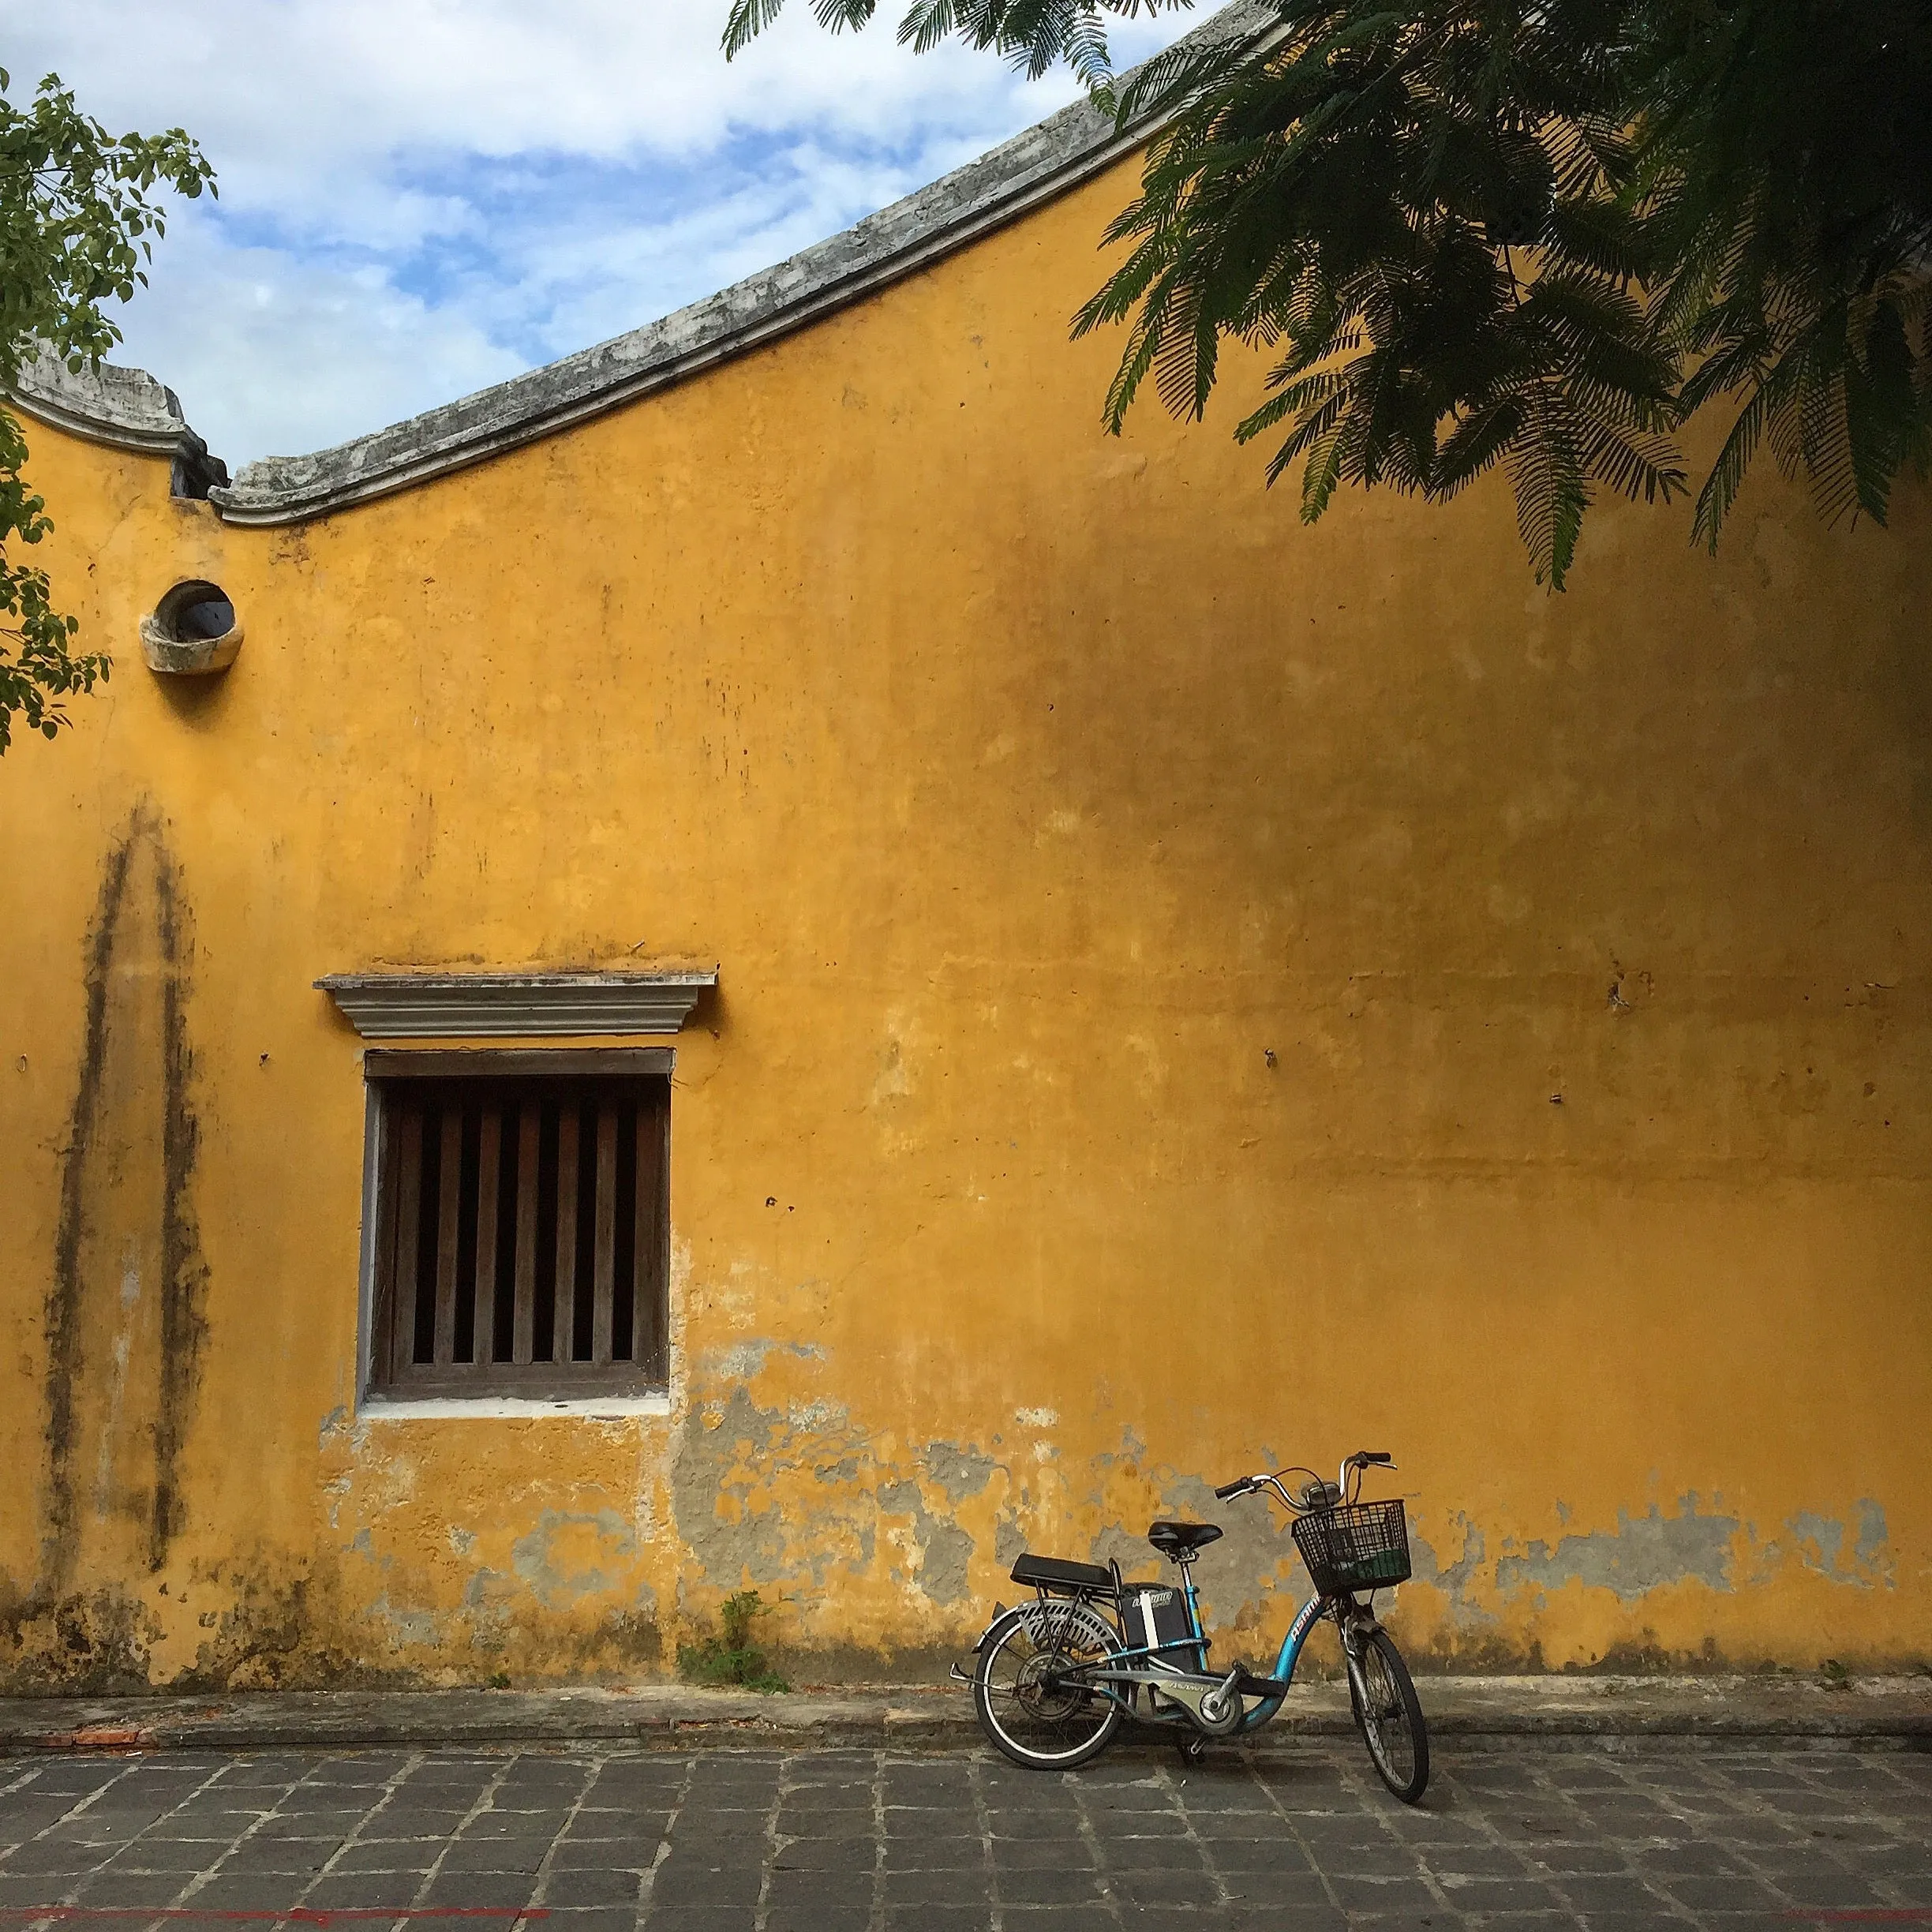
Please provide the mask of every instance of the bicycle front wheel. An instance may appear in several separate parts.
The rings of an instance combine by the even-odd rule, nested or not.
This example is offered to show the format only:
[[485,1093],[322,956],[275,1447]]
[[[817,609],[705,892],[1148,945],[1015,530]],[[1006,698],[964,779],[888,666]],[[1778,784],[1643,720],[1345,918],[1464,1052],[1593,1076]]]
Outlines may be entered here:
[[1379,1776],[1392,1794],[1408,1804],[1419,1802],[1429,1777],[1429,1754],[1425,1724],[1411,1678],[1396,1647],[1386,1631],[1377,1628],[1346,1661],[1354,1714]]
[[975,1713],[987,1737],[1005,1756],[1028,1768],[1063,1770],[1082,1764],[1098,1754],[1112,1738],[1121,1721],[1121,1709],[1103,1690],[1080,1676],[1080,1668],[1103,1663],[1118,1650],[1118,1639],[1106,1620],[1087,1606],[1061,1599],[1024,1605],[996,1622],[983,1641],[974,1678]]

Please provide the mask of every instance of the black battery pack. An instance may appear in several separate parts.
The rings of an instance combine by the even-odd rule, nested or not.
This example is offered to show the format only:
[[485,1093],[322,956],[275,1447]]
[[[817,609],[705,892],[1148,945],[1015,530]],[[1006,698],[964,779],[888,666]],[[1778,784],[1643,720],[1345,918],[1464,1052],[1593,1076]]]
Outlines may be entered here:
[[1133,1648],[1151,1648],[1195,1641],[1181,1590],[1163,1586],[1124,1586],[1121,1599],[1123,1625],[1128,1644]]

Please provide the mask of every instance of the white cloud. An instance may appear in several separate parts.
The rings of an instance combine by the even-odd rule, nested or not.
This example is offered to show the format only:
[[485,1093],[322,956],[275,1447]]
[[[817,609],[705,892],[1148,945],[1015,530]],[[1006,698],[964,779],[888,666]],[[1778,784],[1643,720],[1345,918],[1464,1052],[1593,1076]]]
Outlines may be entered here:
[[431,305],[392,286],[379,268],[351,271],[282,251],[234,245],[192,217],[174,225],[157,257],[152,289],[125,319],[129,343],[117,358],[153,370],[178,392],[187,420],[231,466],[259,455],[313,451],[507,378],[528,365],[528,359],[495,341],[460,305]]
[[[641,323],[819,239],[1061,105],[1074,92],[1065,76],[1029,88],[994,59],[951,48],[917,58],[894,45],[889,17],[861,36],[826,36],[797,0],[773,32],[728,66],[717,49],[727,0],[67,0],[10,21],[6,52],[17,99],[41,72],[58,69],[87,108],[114,126],[189,126],[219,170],[221,201],[182,212],[160,248],[152,288],[125,316],[128,354],[177,388],[195,425],[230,462],[339,440]],[[1119,54],[1136,58],[1190,24],[1184,16],[1122,32]]]

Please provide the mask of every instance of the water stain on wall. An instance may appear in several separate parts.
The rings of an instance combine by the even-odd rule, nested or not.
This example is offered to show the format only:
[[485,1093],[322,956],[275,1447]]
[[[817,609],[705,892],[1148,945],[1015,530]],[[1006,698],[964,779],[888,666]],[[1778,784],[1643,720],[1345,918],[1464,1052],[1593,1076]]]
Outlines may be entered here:
[[44,1615],[100,1585],[162,1570],[185,1515],[181,1471],[197,1390],[208,1277],[192,1199],[200,1130],[190,1096],[194,1062],[187,1027],[191,942],[189,909],[160,814],[144,800],[107,852],[82,962],[84,1009],[81,1056],[60,1165],[60,1200],[52,1266],[44,1300],[46,1455],[41,1492],[41,1558],[28,1612]]

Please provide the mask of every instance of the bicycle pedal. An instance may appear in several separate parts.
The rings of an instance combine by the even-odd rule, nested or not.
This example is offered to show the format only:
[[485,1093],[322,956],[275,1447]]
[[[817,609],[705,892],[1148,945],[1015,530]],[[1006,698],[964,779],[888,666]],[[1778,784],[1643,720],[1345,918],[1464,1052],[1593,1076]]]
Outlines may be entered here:
[[1240,1668],[1236,1688],[1241,1695],[1273,1698],[1285,1696],[1290,1687],[1286,1682],[1254,1672],[1244,1665]]

